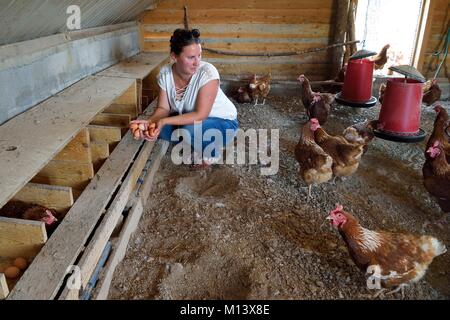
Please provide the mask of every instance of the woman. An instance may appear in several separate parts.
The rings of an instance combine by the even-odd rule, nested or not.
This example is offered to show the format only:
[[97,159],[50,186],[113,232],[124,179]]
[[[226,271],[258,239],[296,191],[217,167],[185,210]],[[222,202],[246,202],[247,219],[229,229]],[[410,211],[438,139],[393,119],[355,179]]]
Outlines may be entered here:
[[[202,168],[218,161],[221,147],[231,142],[235,135],[238,127],[236,108],[219,87],[220,79],[218,71],[212,64],[201,61],[202,50],[200,43],[200,32],[196,29],[190,30],[176,29],[170,40],[170,55],[172,63],[162,67],[158,76],[159,93],[157,107],[148,120],[136,120],[131,123],[145,124],[145,130],[141,136],[147,140],[153,141],[158,137],[168,141],[179,142],[179,135],[172,134],[175,129],[180,129],[176,133],[181,134],[184,140],[194,149],[194,153],[202,155]],[[215,129],[221,132],[221,138],[217,138],[217,135],[209,139],[203,135],[210,129]],[[204,154],[205,149],[213,142],[216,147],[208,154]],[[156,127],[148,133],[147,129],[152,126]]]

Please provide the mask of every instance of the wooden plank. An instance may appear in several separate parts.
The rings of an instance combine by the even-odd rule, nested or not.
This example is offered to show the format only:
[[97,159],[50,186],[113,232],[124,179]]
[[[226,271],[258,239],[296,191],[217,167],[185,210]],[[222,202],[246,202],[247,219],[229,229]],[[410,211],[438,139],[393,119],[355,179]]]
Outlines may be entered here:
[[[293,27],[294,33],[273,33],[258,31],[260,32],[251,32],[241,29],[234,32],[218,33],[206,32],[202,32],[201,39],[208,43],[215,39],[217,41],[221,39],[242,39],[243,42],[247,39],[253,40],[276,39],[280,42],[280,39],[286,39],[283,41],[288,42],[292,39],[296,39],[297,40],[305,38],[325,38],[329,36],[330,30],[330,25],[314,25],[310,24],[311,29],[303,28]],[[144,35],[144,41],[152,40],[155,41],[159,41],[168,43],[172,33],[168,32],[161,33],[159,32],[146,32]],[[323,26],[320,28],[315,29],[314,26]],[[225,25],[220,25],[224,28],[228,27]]]
[[[333,43],[341,43],[345,41],[345,35],[347,28],[349,8],[350,0],[340,0],[338,2],[335,21],[336,20],[334,33],[333,38]],[[331,63],[330,70],[331,78],[335,78],[338,74],[342,66],[342,62],[344,53],[342,46],[333,48],[331,55]]]
[[79,162],[88,163],[92,162],[90,149],[89,145],[90,143],[89,132],[86,128],[82,128],[75,138],[70,141],[53,159],[54,160],[76,161]]
[[90,124],[97,125],[113,126],[117,127],[124,128],[128,127],[131,120],[131,119],[130,115],[123,114],[103,113],[98,113],[94,118]]
[[104,142],[91,142],[92,161],[95,173],[97,171],[98,171],[101,166],[104,162],[109,156],[109,147],[108,143]]
[[[111,281],[116,267],[122,260],[125,255],[127,246],[131,235],[135,230],[142,214],[143,208],[142,202],[146,202],[150,192],[154,177],[160,165],[161,160],[167,151],[169,143],[166,141],[158,141],[158,146],[156,152],[152,152],[151,165],[146,176],[143,177],[143,183],[136,186],[134,196],[128,201],[133,204],[121,231],[117,242],[107,263],[104,268],[105,271],[100,275],[99,283],[97,285],[98,290],[96,290],[95,299],[98,300],[102,300],[107,298]],[[141,196],[136,196],[138,192]]]
[[[137,114],[141,114],[143,109],[142,104],[142,94],[143,84],[143,80],[139,79],[137,79],[136,82],[136,95],[137,99],[136,110]],[[157,67],[158,73],[160,68],[158,68]]]
[[91,140],[91,142],[105,142],[110,144],[113,143],[120,141],[122,136],[121,131],[121,129],[117,127],[105,126],[92,125],[88,125],[87,127],[89,131]]
[[[257,52],[295,52],[302,51],[313,48],[319,48],[327,46],[329,39],[327,38],[312,38],[310,42],[308,39],[303,39],[304,42],[298,42],[298,43],[286,41],[287,42],[272,42],[268,39],[260,40],[260,42],[252,42],[248,41],[244,42],[240,42],[230,41],[224,42],[204,43],[204,47],[218,50],[231,51],[238,51],[243,53],[248,52],[248,53]],[[146,40],[144,43],[144,51],[158,51],[167,50],[167,41],[149,42]]]
[[148,174],[145,178],[143,184],[139,187],[137,195],[141,197],[144,206],[146,205],[151,189],[154,177],[156,173],[159,168],[160,163],[163,157],[166,153],[169,146],[169,142],[164,140],[159,140],[160,144],[158,150],[152,155],[151,162],[152,163]]
[[6,298],[8,296],[9,292],[8,286],[7,284],[5,275],[2,273],[0,273],[0,300],[2,300]]
[[134,79],[138,79],[143,80],[151,71],[159,66],[163,63],[167,61],[169,57],[168,50],[165,50],[165,53],[141,53],[135,56],[125,60],[111,67],[106,69],[98,74],[99,76],[112,77],[120,77]]
[[9,218],[4,217],[0,217],[0,256],[14,258],[18,257],[31,258],[35,257],[41,249],[44,244],[47,240],[47,236],[44,223],[43,222]]
[[233,75],[237,77],[244,77],[255,73],[259,75],[266,74],[270,72],[272,73],[272,78],[280,80],[296,80],[300,74],[304,74],[313,80],[323,80],[329,73],[329,64],[305,64],[301,65],[293,64],[266,64],[262,63],[248,64],[234,64],[218,62],[214,64],[222,76]]
[[136,117],[137,116],[136,111],[136,106],[132,104],[115,104],[115,103],[111,105],[104,110],[105,113],[126,114],[130,115],[130,116],[132,119]]
[[413,65],[421,72],[425,72],[424,67],[424,54],[428,48],[428,44],[430,36],[435,4],[436,4],[436,0],[425,0],[421,10],[418,31],[416,38],[416,42],[415,49],[413,55]]
[[10,199],[38,172],[59,152],[69,143],[74,136],[92,120],[95,115],[111,104],[114,99],[122,94],[133,83],[131,79],[104,77],[87,77],[53,97],[17,116],[0,126],[0,208]]
[[114,100],[114,103],[117,104],[129,104],[136,105],[137,101],[136,92],[136,83],[134,82],[132,86],[131,86],[119,97]]
[[244,63],[248,64],[255,63],[272,63],[270,64],[278,63],[301,64],[320,63],[329,64],[329,53],[326,51],[318,52],[310,54],[305,54],[292,56],[278,57],[257,57],[224,55],[220,54],[213,53],[205,51],[202,58],[205,61],[209,62],[213,61],[217,61],[233,63]]
[[[213,24],[199,23],[194,26],[201,31],[201,40],[205,37],[214,38],[239,38],[252,37],[257,38],[263,36],[267,36],[267,38],[299,38],[307,36],[310,37],[324,37],[330,34],[331,24],[306,23],[300,24],[288,24],[284,23],[280,24],[252,23],[242,22],[238,24]],[[179,23],[173,24],[160,24],[153,23],[146,25],[142,25],[145,31],[144,38],[152,37],[159,38],[168,42],[174,30],[180,27]]]
[[[316,23],[329,24],[332,16],[332,8],[300,9],[267,9],[245,9],[245,22],[250,23]],[[242,22],[244,17],[241,11],[233,9],[201,9],[189,11],[189,21],[192,26],[198,23],[223,24],[233,24]],[[158,10],[149,11],[142,20],[143,24],[159,23],[157,24],[168,23],[177,23],[181,24],[183,22],[184,12],[183,8],[178,9]]]
[[71,161],[66,161],[52,160],[31,180],[32,182],[39,183],[71,187],[77,189],[83,190],[94,176],[94,171],[92,163],[79,163]]
[[49,185],[44,184],[28,183],[13,197],[14,200],[18,200],[23,201],[28,203],[32,203],[44,206],[55,210],[61,212],[66,212],[73,205],[74,201],[72,192],[72,188],[63,186]]
[[237,9],[241,10],[254,9],[277,9],[281,8],[288,9],[317,9],[324,8],[331,9],[333,5],[333,0],[304,0],[300,1],[290,0],[279,0],[275,1],[259,0],[249,0],[245,1],[239,0],[230,0],[217,2],[213,2],[208,0],[166,0],[157,5],[156,10],[169,9],[175,9],[182,8],[184,5],[188,6],[189,10],[206,9]]
[[129,167],[135,155],[139,150],[143,142],[139,140],[134,140],[130,132],[128,132],[85,190],[80,196],[44,247],[35,258],[33,262],[11,292],[7,299],[53,299],[63,283],[67,268],[73,265],[98,221],[121,181],[124,174]]
[[94,295],[96,300],[106,300],[108,296],[110,286],[114,272],[117,266],[123,259],[125,255],[128,243],[132,234],[135,230],[142,215],[143,207],[140,198],[138,198],[128,214],[127,218],[116,243],[113,248],[112,253],[99,277],[99,281],[97,285],[96,293]]
[[[123,211],[136,184],[136,182],[142,171],[146,163],[155,143],[153,142],[145,142],[143,148],[134,162],[129,173],[120,188],[111,205],[108,209],[100,224],[96,230],[95,234],[84,251],[82,258],[77,264],[80,269],[82,285],[82,289],[85,289],[90,279],[99,260],[105,246],[120,218]],[[69,293],[69,289],[61,295],[60,299],[66,299],[66,297],[73,297],[73,293]]]

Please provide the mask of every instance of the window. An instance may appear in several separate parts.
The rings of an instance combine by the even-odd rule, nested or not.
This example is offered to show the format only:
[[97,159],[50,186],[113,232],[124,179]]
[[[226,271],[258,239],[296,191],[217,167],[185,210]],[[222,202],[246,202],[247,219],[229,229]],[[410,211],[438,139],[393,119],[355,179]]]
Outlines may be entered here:
[[385,66],[382,70],[377,70],[374,74],[386,74],[389,66],[405,64],[412,65],[421,12],[424,0],[358,0],[358,4],[355,25],[356,39],[365,41],[358,44],[358,49],[364,49],[379,52],[384,45],[390,44],[388,55],[389,59]]

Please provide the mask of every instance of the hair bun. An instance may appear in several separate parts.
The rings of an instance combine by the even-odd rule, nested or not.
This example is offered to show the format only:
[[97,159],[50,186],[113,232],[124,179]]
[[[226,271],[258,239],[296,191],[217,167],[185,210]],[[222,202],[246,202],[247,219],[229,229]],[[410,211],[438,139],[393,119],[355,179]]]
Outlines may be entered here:
[[195,38],[199,38],[200,36],[200,31],[197,29],[192,29],[191,34],[192,32],[192,37]]

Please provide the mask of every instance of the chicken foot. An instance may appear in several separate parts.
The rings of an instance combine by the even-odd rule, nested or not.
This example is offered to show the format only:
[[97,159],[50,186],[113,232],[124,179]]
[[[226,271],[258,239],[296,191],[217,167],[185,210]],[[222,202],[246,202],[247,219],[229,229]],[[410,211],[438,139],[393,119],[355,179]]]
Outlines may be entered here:
[[401,290],[402,298],[403,299],[405,298],[404,291],[405,286],[401,285],[395,289],[391,291],[389,291],[385,293],[384,292],[388,290],[385,288],[379,290],[371,297],[374,299],[378,298],[381,294],[386,295],[390,295],[396,293]]

